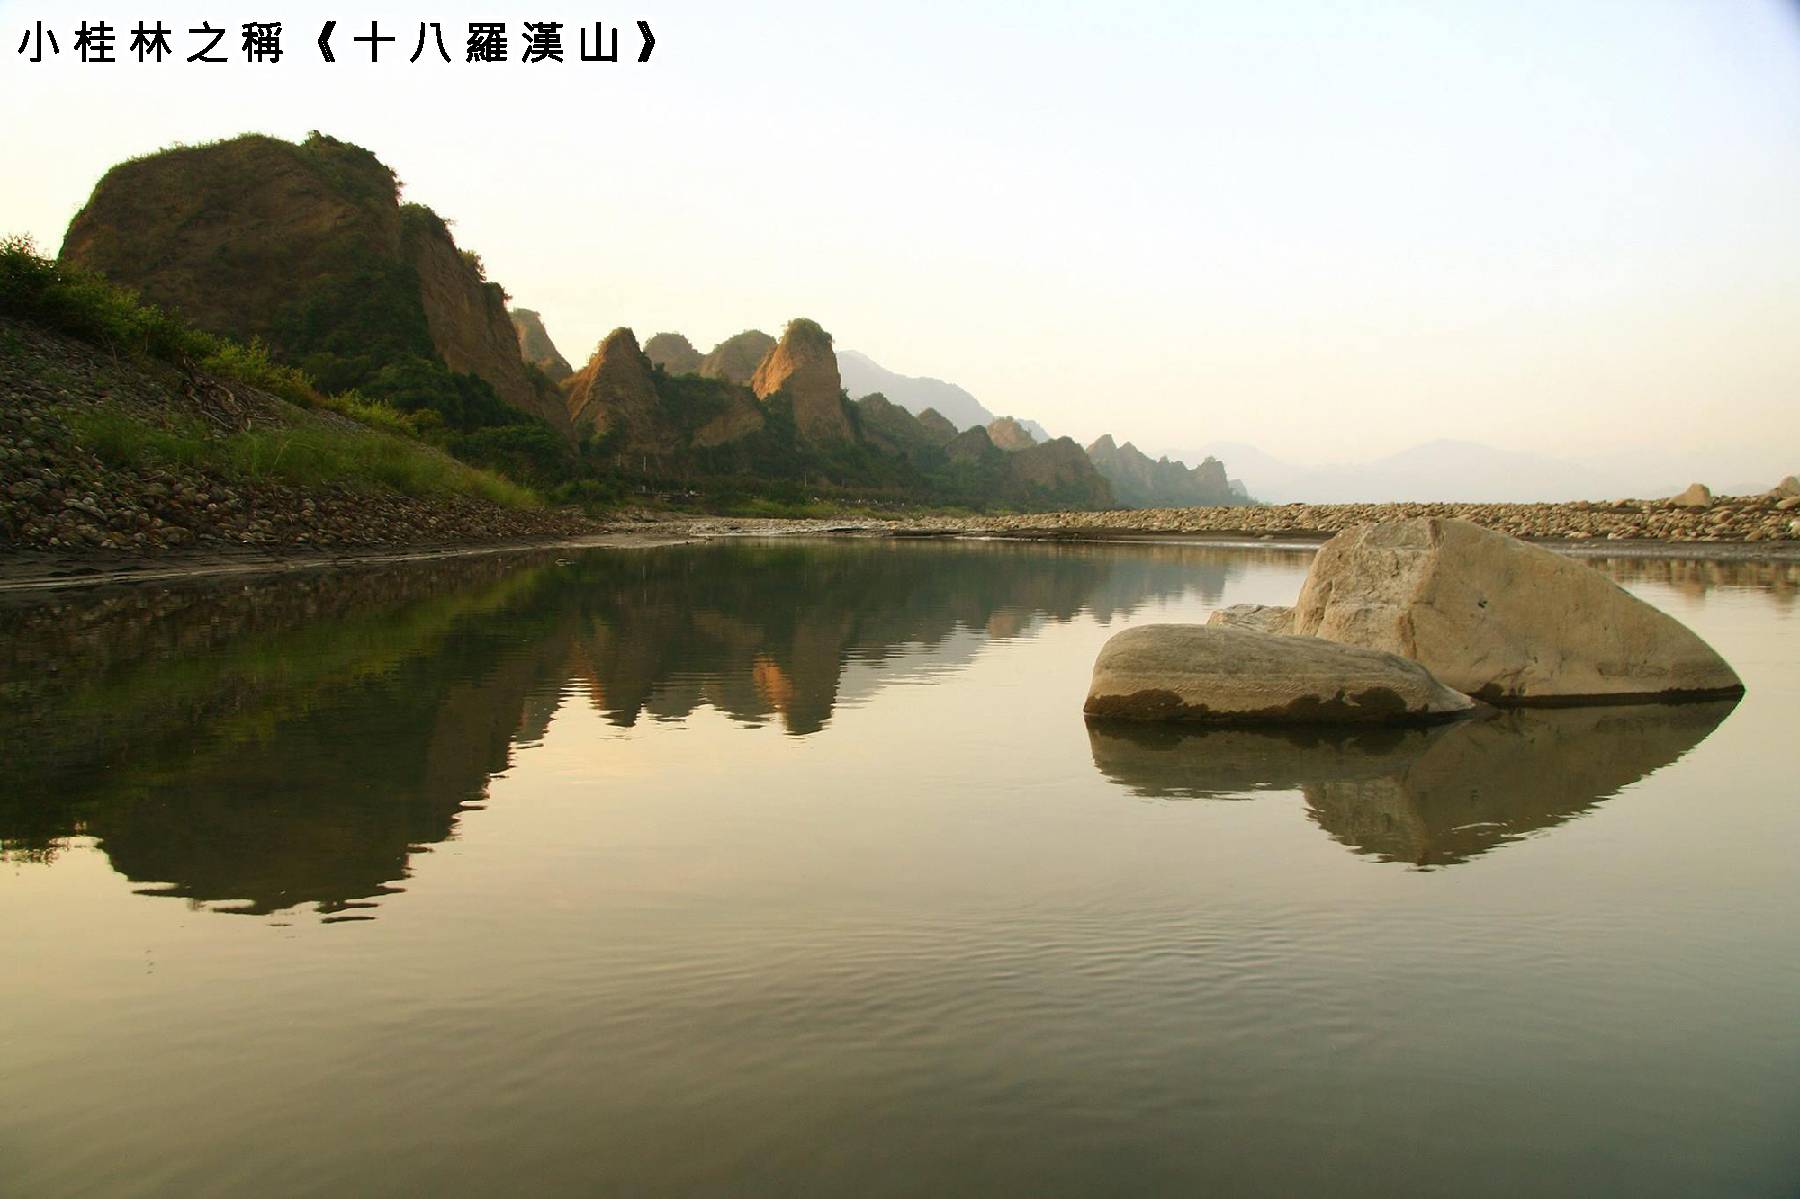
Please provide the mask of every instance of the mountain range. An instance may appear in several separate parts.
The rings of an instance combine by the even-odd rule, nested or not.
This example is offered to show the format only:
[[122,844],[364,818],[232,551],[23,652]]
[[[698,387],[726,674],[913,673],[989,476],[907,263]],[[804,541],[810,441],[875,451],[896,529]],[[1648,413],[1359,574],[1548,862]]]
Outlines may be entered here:
[[780,338],[752,328],[702,352],[680,333],[661,332],[641,344],[629,327],[608,334],[579,369],[554,346],[537,311],[514,306],[475,252],[457,244],[446,221],[424,205],[403,202],[394,172],[364,148],[316,133],[297,144],[257,134],[149,154],[108,170],[69,227],[60,258],[130,289],[203,330],[257,345],[277,363],[300,368],[323,392],[383,403],[448,452],[560,496],[597,501],[635,493],[678,494],[709,502],[765,498],[1043,509],[1237,502],[1216,460],[1191,469],[1102,438],[1087,449],[1030,421],[993,414],[966,390],[941,380],[900,375],[853,351],[838,352],[824,327],[804,317],[788,322]]

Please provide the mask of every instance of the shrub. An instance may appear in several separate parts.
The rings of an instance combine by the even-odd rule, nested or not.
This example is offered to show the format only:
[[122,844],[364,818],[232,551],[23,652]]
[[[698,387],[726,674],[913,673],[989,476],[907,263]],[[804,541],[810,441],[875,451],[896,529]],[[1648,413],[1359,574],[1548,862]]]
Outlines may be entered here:
[[519,423],[454,434],[445,439],[446,448],[463,461],[542,486],[549,486],[573,480],[580,472],[580,463],[565,439],[543,423]]
[[412,356],[385,365],[357,389],[365,396],[382,401],[400,412],[434,412],[445,427],[465,431],[512,424],[527,419],[502,401],[490,383],[474,375],[453,371],[437,360]]

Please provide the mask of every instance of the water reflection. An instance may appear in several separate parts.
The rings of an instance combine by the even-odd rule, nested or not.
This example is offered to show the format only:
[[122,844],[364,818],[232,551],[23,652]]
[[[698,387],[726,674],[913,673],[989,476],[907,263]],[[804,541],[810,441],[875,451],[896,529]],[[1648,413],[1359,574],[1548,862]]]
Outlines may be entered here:
[[1582,559],[1624,585],[1657,584],[1668,588],[1690,601],[1703,602],[1711,590],[1750,592],[1761,594],[1781,612],[1791,611],[1800,592],[1800,561],[1748,561],[1638,557],[1597,557]]
[[1094,764],[1107,776],[1140,796],[1189,799],[1243,798],[1263,790],[1301,791],[1311,819],[1342,845],[1385,861],[1432,867],[1462,863],[1520,837],[1579,816],[1687,753],[1725,719],[1738,701],[1548,710],[1514,710],[1432,728],[1338,733],[1327,730],[1224,730],[1192,732],[1114,725],[1089,726]]
[[616,726],[631,727],[642,716],[679,720],[706,704],[752,726],[777,718],[788,732],[802,736],[820,731],[832,715],[845,665],[850,660],[880,662],[899,648],[944,648],[958,630],[1002,640],[1026,631],[1039,619],[1066,621],[1085,611],[1106,622],[1150,600],[1190,594],[1215,603],[1243,559],[1222,551],[1172,546],[1125,554],[1090,545],[1044,547],[974,543],[926,544],[879,541],[847,544],[752,543],[710,549],[592,557],[572,571],[570,678],[586,686],[588,701]]
[[1153,599],[1192,594],[1214,603],[1246,556],[1176,545],[1123,553],[1099,547],[874,542],[822,545],[751,543],[644,551],[476,558],[214,586],[131,589],[0,608],[0,755],[9,769],[0,793],[0,852],[16,860],[50,861],[69,836],[93,836],[121,874],[157,892],[255,915],[306,903],[340,914],[394,889],[413,854],[452,835],[459,812],[481,799],[517,744],[541,738],[561,704],[576,697],[622,729],[648,718],[679,721],[707,704],[751,726],[776,721],[791,735],[817,734],[830,721],[849,662],[877,662],[901,649],[951,668],[971,658],[974,646],[1087,612],[1109,620]]

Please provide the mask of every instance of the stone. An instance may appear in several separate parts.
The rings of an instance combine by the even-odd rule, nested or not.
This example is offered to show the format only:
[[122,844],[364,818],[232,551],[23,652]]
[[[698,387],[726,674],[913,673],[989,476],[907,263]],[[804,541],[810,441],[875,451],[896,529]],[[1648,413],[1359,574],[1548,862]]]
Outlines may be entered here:
[[1090,718],[1237,725],[1426,723],[1470,712],[1473,701],[1436,681],[1424,667],[1396,655],[1308,638],[1281,636],[1222,626],[1158,624],[1130,628],[1109,639],[1097,658],[1084,710]]
[[1785,478],[1767,493],[1770,497],[1783,498],[1800,497],[1800,477],[1790,475]]
[[1742,682],[1717,653],[1682,623],[1631,595],[1593,567],[1452,517],[1419,517],[1350,528],[1326,543],[1313,563],[1295,608],[1295,633],[1395,654],[1420,662],[1448,686],[1497,705],[1603,703],[1724,697],[1742,693]]
[[1687,508],[1709,508],[1713,502],[1712,492],[1704,484],[1695,483],[1669,500],[1674,505]]
[[1241,628],[1259,632],[1286,635],[1292,632],[1294,608],[1290,607],[1258,604],[1240,604],[1213,611],[1207,622],[1208,626]]

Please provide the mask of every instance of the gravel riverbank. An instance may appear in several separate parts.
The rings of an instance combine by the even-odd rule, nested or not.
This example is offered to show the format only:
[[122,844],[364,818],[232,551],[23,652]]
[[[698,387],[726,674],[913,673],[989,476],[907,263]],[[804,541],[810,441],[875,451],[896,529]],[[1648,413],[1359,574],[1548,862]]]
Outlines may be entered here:
[[848,534],[906,536],[973,536],[1085,539],[1172,537],[1222,541],[1316,543],[1357,524],[1425,516],[1457,517],[1524,539],[1542,541],[1573,550],[1618,556],[1761,557],[1780,559],[1800,557],[1800,498],[1779,496],[1719,497],[1706,506],[1684,506],[1671,500],[1623,500],[1610,503],[1513,504],[1409,503],[1234,507],[940,517],[790,521],[711,517],[685,522],[694,536]]
[[1705,506],[1684,506],[1672,500],[1621,500],[1608,503],[1512,504],[1424,503],[1303,505],[1034,514],[889,522],[897,530],[1012,533],[1141,534],[1193,534],[1253,538],[1322,538],[1358,524],[1423,516],[1457,517],[1520,538],[1574,541],[1737,543],[1800,543],[1800,497],[1719,497]]

